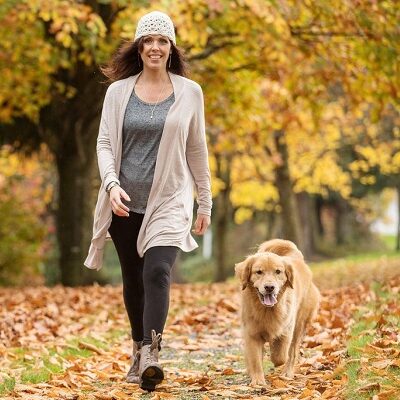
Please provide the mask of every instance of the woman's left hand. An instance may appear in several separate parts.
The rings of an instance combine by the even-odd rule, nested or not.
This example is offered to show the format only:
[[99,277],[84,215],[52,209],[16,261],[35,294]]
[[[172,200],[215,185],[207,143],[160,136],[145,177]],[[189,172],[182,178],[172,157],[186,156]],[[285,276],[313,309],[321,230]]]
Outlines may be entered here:
[[206,231],[211,222],[211,220],[210,216],[203,214],[198,214],[196,220],[194,224],[194,229],[191,231],[195,234],[199,235],[203,235]]

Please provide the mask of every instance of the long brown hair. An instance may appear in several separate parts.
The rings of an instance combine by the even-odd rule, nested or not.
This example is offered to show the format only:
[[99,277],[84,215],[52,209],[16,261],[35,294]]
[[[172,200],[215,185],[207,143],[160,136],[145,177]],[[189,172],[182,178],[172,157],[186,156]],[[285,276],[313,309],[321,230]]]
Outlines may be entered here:
[[[108,79],[107,83],[111,83],[137,74],[143,70],[143,63],[140,57],[140,53],[143,49],[144,38],[142,37],[134,41],[124,41],[115,52],[108,63],[104,66],[100,66],[101,71]],[[183,76],[187,76],[187,63],[182,50],[181,50],[171,42],[171,65],[169,68],[169,60],[167,64],[167,71]]]

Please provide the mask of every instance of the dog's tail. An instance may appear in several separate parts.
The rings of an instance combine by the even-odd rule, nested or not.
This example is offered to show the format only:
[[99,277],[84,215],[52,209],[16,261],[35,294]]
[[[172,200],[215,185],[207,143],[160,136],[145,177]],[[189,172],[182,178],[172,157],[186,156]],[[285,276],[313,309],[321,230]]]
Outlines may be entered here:
[[278,239],[273,239],[262,243],[259,247],[257,253],[265,252],[269,252],[274,253],[280,256],[287,256],[292,257],[299,258],[303,259],[303,255],[294,243],[288,240]]

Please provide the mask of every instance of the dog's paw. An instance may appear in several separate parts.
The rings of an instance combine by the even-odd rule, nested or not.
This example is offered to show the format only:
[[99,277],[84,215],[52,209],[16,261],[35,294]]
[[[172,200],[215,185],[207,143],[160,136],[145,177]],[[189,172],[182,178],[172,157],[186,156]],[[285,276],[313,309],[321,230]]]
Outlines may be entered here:
[[284,368],[281,373],[281,376],[287,378],[292,379],[294,377],[294,373],[293,368],[287,367],[289,368]]
[[264,377],[260,377],[258,378],[252,378],[250,385],[250,386],[254,387],[265,386],[266,384],[265,378]]

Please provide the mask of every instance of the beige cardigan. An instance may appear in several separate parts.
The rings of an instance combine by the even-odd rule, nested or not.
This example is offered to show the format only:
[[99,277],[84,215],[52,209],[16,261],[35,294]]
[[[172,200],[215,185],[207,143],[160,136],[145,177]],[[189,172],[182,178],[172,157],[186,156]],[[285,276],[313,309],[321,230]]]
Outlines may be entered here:
[[[196,248],[197,244],[190,234],[193,210],[193,188],[195,183],[197,191],[198,213],[210,215],[212,206],[207,148],[206,144],[203,97],[201,87],[195,82],[175,74],[169,73],[174,90],[175,100],[168,112],[158,151],[153,181],[143,221],[137,241],[138,254],[142,257],[147,249],[156,246],[176,246],[187,252]],[[135,75],[112,83],[107,90],[104,100],[97,142],[97,152],[100,175],[102,180],[94,215],[93,235],[88,255],[84,263],[87,268],[99,270],[102,266],[105,241],[110,238],[108,231],[112,218],[112,213],[109,197],[105,190],[108,184],[113,181],[119,182],[118,178],[121,164],[122,144],[122,129],[125,110],[135,83],[139,75]]]

